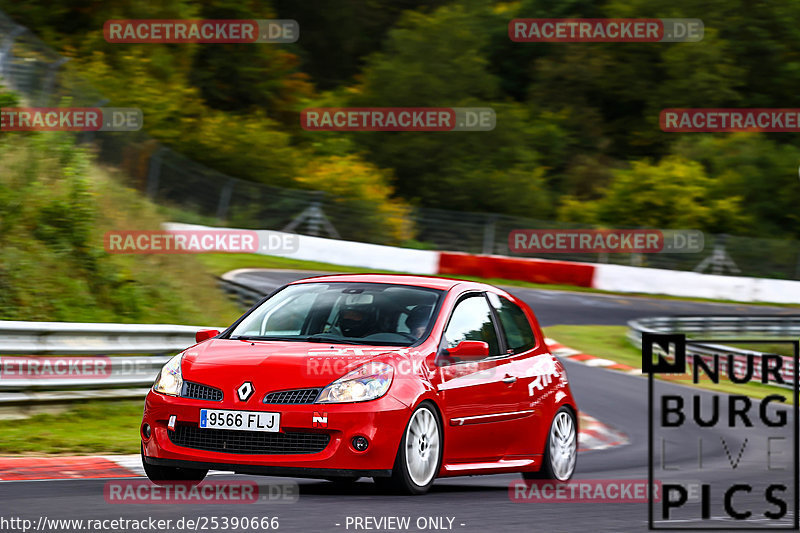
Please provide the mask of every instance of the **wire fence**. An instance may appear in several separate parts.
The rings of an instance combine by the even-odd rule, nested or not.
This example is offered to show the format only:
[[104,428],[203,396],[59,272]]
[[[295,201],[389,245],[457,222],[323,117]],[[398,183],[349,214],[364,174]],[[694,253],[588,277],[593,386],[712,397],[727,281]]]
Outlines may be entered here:
[[[229,176],[183,156],[140,131],[124,132],[81,133],[80,142],[90,143],[101,162],[124,170],[132,185],[166,208],[173,220],[245,228],[280,230],[388,245],[385,233],[373,231],[379,216],[373,206],[315,191],[274,187]],[[701,253],[609,254],[562,253],[530,255],[536,257],[573,261],[600,262],[679,270],[694,270],[721,274],[784,279],[800,279],[800,249],[798,241],[717,235],[705,235],[705,250]],[[0,12],[0,83],[19,94],[29,106],[54,106],[68,100],[71,106],[99,107],[111,103],[63,57],[30,32]],[[551,221],[487,213],[469,213],[416,207],[407,215],[413,236],[405,246],[476,253],[511,255],[508,245],[509,232],[516,229],[572,229],[580,226]]]

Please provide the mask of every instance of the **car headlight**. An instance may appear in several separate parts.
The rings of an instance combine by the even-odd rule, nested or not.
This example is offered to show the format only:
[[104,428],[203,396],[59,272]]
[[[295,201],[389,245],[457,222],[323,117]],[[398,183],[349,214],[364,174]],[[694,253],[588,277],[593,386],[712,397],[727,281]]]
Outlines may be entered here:
[[382,396],[388,391],[393,378],[394,368],[388,364],[375,362],[362,365],[328,385],[320,394],[315,403],[341,403],[366,401],[376,399]]
[[183,354],[182,353],[175,356],[166,363],[161,370],[156,379],[153,386],[154,391],[169,395],[179,396],[181,392],[183,383],[181,369],[181,363]]

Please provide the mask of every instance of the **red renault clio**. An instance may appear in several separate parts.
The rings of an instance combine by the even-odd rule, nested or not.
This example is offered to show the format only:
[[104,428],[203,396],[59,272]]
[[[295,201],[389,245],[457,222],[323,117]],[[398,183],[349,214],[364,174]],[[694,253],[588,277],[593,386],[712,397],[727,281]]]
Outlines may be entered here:
[[384,489],[414,494],[425,493],[437,477],[517,472],[526,477],[567,481],[574,472],[577,454],[577,410],[562,364],[549,353],[537,321],[527,305],[500,289],[480,283],[429,277],[396,275],[335,275],[305,279],[288,284],[260,302],[225,331],[198,331],[196,344],[175,356],[163,367],[147,397],[141,428],[143,465],[148,477],[157,484],[177,480],[200,483],[210,468],[249,474],[323,478],[342,483],[369,476]]

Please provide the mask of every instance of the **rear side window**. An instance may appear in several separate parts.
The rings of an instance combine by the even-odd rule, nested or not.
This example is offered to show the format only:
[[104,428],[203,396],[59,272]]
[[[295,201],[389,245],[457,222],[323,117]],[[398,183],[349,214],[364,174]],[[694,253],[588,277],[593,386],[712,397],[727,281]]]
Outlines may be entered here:
[[496,311],[506,337],[508,348],[517,353],[532,349],[536,344],[536,340],[528,319],[523,310],[518,306],[507,299],[492,293],[488,293],[489,299]]

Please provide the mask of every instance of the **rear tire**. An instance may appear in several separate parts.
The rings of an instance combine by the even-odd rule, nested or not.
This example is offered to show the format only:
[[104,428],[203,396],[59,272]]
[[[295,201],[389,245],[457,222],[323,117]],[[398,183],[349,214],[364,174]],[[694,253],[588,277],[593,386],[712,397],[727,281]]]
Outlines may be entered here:
[[398,450],[391,477],[387,478],[373,478],[376,484],[383,492],[417,495],[425,494],[432,485],[441,466],[443,450],[443,443],[442,427],[437,411],[429,402],[423,402],[412,414],[406,427]]
[[160,466],[146,463],[142,447],[140,451],[144,470],[149,480],[157,485],[171,485],[177,483],[193,486],[200,484],[207,474],[208,470]]
[[563,483],[568,481],[574,473],[577,457],[577,446],[578,442],[577,427],[573,411],[567,407],[561,407],[556,413],[552,421],[545,447],[542,466],[538,472],[523,472],[522,477],[527,480],[550,480]]

